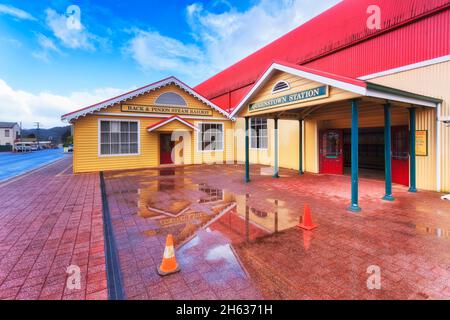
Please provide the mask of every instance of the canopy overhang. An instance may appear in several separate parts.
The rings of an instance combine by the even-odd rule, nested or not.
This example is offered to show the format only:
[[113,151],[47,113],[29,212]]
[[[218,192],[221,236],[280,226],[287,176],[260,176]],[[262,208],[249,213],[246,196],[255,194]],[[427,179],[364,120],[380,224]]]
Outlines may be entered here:
[[248,105],[253,97],[263,85],[267,83],[273,74],[277,71],[285,72],[290,74],[344,90],[355,94],[361,97],[367,97],[380,99],[418,106],[435,108],[442,100],[405,91],[372,83],[367,81],[350,78],[337,75],[288,63],[280,62],[274,62],[264,73],[255,84],[230,115],[234,120],[243,108]]

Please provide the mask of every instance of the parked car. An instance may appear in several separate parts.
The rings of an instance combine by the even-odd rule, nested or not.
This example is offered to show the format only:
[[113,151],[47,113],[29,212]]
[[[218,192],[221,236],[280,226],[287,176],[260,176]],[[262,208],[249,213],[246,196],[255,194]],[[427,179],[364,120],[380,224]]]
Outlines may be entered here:
[[16,143],[14,147],[15,151],[18,152],[31,152],[32,150],[32,148],[30,144],[22,143]]
[[68,146],[68,152],[73,152],[73,145],[71,144],[69,145]]

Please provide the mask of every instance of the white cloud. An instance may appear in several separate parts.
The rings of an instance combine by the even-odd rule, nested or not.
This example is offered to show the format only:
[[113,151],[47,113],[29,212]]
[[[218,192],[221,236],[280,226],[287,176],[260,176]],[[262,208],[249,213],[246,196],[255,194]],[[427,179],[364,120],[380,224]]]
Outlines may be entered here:
[[100,38],[87,31],[86,27],[81,23],[81,21],[77,23],[77,27],[70,27],[68,21],[68,17],[64,14],[59,14],[54,10],[49,8],[45,10],[46,14],[46,23],[53,33],[56,38],[60,40],[63,45],[68,48],[74,49],[95,50],[97,43],[101,42]]
[[37,36],[37,41],[39,45],[39,50],[32,52],[32,55],[36,58],[41,60],[45,62],[49,62],[49,56],[52,52],[61,54],[60,50],[56,45],[53,40],[42,34],[38,33]]
[[128,53],[146,70],[155,70],[159,71],[174,70],[183,74],[189,73],[203,65],[203,52],[196,45],[188,44],[184,44],[180,41],[172,38],[163,36],[155,31],[133,30],[134,36],[123,50]]
[[66,125],[60,119],[61,115],[118,95],[124,92],[124,90],[113,88],[101,88],[86,92],[73,92],[66,96],[46,92],[42,92],[35,94],[21,90],[17,90],[8,85],[4,80],[0,79],[0,118],[3,121],[22,121],[23,128],[31,128],[34,122],[38,121],[46,128],[57,126]]
[[25,11],[15,7],[9,5],[1,4],[0,5],[0,14],[3,14],[11,16],[17,19],[24,20],[31,20],[35,21],[37,19],[32,16],[32,15]]
[[252,7],[245,11],[239,11],[228,2],[218,1],[217,3],[226,4],[226,10],[220,13],[214,13],[206,10],[201,3],[193,3],[186,8],[187,21],[190,27],[193,41],[190,45],[152,31],[135,30],[134,36],[127,46],[127,50],[140,66],[146,69],[152,70],[163,70],[184,75],[194,81],[203,80],[243,58],[269,43],[340,1],[341,0],[326,0],[322,1],[308,0],[285,0],[279,1],[261,0]]

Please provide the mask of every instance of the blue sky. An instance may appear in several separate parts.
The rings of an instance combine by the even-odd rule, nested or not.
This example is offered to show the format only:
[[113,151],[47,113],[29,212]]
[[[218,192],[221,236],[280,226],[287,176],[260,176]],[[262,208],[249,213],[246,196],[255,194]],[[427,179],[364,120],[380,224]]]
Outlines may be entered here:
[[[163,1],[122,1],[90,0],[72,1],[60,0],[50,1],[40,0],[0,1],[0,121],[22,121],[24,127],[31,127],[34,121],[40,121],[46,127],[62,124],[59,119],[62,114],[160,79],[173,74],[192,86],[197,84],[270,42],[338,2],[338,0],[315,1],[311,0],[255,0],[233,1],[222,0],[204,1],[193,0]],[[80,20],[76,13],[79,7]]]

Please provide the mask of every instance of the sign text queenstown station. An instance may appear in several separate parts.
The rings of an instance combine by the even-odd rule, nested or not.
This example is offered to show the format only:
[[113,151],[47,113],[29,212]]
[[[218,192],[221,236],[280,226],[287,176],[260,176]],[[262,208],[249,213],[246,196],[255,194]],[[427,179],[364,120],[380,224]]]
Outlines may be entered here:
[[263,109],[270,108],[280,105],[294,103],[300,101],[311,100],[316,99],[323,98],[328,96],[328,86],[322,86],[320,87],[314,88],[290,94],[283,96],[262,101],[254,103],[249,106],[249,111],[255,111]]

